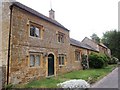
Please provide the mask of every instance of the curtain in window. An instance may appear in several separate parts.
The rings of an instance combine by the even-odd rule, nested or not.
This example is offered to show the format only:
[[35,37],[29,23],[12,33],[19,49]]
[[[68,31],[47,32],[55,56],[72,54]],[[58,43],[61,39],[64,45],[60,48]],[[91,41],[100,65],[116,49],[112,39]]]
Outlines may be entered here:
[[36,55],[36,60],[35,64],[36,66],[40,66],[40,55]]
[[31,67],[35,65],[35,56],[34,55],[30,55],[30,65]]
[[38,37],[40,36],[40,32],[39,28],[35,28],[35,36]]
[[30,36],[34,36],[35,31],[35,27],[34,26],[30,26]]

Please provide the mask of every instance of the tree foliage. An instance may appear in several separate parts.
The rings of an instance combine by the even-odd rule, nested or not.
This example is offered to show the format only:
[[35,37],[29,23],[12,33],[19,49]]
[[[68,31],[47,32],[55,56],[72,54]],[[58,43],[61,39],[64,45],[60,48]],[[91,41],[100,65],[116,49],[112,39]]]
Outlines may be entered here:
[[89,60],[89,64],[90,68],[102,68],[108,65],[108,59],[106,55],[99,53],[91,53],[88,58]]
[[93,33],[91,37],[91,39],[97,43],[100,43],[100,38],[96,35],[98,34]]
[[108,47],[111,49],[111,54],[116,57],[120,60],[120,31],[114,30],[110,31],[108,31],[103,34],[102,42]]

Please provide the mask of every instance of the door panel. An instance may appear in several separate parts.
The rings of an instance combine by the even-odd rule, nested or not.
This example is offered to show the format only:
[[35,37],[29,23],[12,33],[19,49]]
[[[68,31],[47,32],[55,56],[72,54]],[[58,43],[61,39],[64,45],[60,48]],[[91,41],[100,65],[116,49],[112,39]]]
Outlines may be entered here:
[[48,54],[48,76],[53,75],[54,75],[54,55],[50,54],[49,56]]

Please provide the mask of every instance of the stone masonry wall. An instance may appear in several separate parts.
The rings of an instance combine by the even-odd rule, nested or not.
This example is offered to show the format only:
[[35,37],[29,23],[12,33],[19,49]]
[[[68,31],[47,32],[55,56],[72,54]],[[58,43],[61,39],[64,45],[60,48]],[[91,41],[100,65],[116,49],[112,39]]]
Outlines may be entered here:
[[9,32],[10,26],[9,28],[10,24],[10,11],[9,7],[11,4],[11,2],[6,1],[2,0],[1,2],[0,0],[0,71],[1,69],[0,74],[0,79],[1,83],[0,81],[0,86],[1,88],[1,84],[2,82],[2,87],[5,85],[6,81],[7,67],[8,53],[8,44],[9,36]]
[[2,44],[2,41],[1,43],[2,39],[2,1],[0,1],[0,82],[1,80],[0,85],[0,89],[2,89],[2,46],[1,48]]
[[82,48],[71,45],[70,48],[70,58],[72,62],[71,61],[72,65],[72,69],[74,70],[78,70],[83,69],[82,64],[81,66],[82,59],[82,57],[80,61],[76,61],[75,57],[75,53],[76,49],[78,51],[80,51],[81,56],[83,54],[88,56],[90,53],[95,52],[93,51]]
[[[11,52],[10,70],[10,82],[14,84],[23,83],[33,80],[38,79],[40,79],[47,76],[47,66],[48,58],[46,57],[44,57],[44,53],[54,53],[55,56],[54,57],[56,58],[55,63],[56,74],[64,73],[72,70],[71,65],[69,54],[69,45],[70,47],[69,40],[69,31],[64,30],[61,28],[54,25],[53,24],[46,21],[19,8],[14,6],[13,9],[12,23],[12,27]],[[42,39],[34,37],[30,37],[29,32],[29,24],[28,26],[29,21],[31,21],[40,25],[44,25],[42,26],[46,29],[43,32],[43,37]],[[41,52],[42,54],[42,66],[38,67],[29,67],[29,52]],[[66,65],[62,67],[59,67],[58,62],[58,54],[66,54]],[[57,33],[58,31],[64,33],[65,35],[65,42],[63,43],[58,43],[57,40]]]
[[70,49],[70,58],[72,62],[71,61],[73,70],[78,70],[82,69],[82,67],[81,63],[82,59],[80,61],[76,61],[75,56],[75,51],[78,50],[79,50],[81,54],[83,53],[83,49],[81,48],[77,48],[79,47],[73,46],[71,44]]

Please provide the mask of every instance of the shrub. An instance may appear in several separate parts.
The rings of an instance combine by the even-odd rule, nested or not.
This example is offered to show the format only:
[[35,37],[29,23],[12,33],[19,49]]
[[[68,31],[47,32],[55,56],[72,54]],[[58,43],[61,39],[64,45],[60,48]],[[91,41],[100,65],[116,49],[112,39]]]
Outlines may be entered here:
[[15,86],[12,84],[7,84],[9,85],[5,85],[4,88],[6,90],[13,90],[11,89]]
[[91,53],[88,58],[89,58],[89,64],[90,68],[103,68],[103,67],[108,65],[108,59],[106,55],[98,53]]
[[107,55],[103,54],[99,54],[99,57],[102,57],[100,58],[104,60],[104,66],[107,66],[109,61],[109,57]]
[[113,57],[109,60],[108,64],[117,64],[119,60],[118,58],[114,57]]
[[74,79],[74,80],[65,81],[65,82],[57,84],[57,86],[61,87],[62,88],[69,88],[71,90],[73,88],[78,88],[81,89],[79,88],[87,89],[85,88],[90,88],[90,84],[88,83],[84,80],[80,79],[78,80]]

